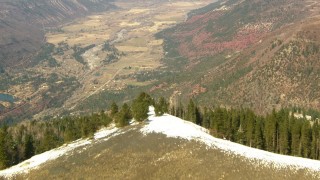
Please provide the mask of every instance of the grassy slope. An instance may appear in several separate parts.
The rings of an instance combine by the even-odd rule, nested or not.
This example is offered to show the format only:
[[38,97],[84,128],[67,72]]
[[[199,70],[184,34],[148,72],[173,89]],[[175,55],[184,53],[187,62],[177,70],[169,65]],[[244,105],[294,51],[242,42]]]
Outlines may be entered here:
[[24,177],[19,177],[16,179],[26,179],[24,178],[41,179],[49,177],[52,179],[75,179],[79,178],[92,179],[102,178],[107,179],[173,179],[177,178],[188,179],[268,179],[313,179],[317,178],[307,174],[305,170],[294,171],[287,169],[275,169],[272,167],[264,167],[237,156],[232,155],[228,155],[216,149],[207,149],[204,145],[197,142],[165,137],[165,135],[157,134],[151,134],[144,136],[138,131],[128,127],[125,133],[112,138],[107,141],[101,142],[83,149],[79,149],[69,156],[64,156],[32,171]]

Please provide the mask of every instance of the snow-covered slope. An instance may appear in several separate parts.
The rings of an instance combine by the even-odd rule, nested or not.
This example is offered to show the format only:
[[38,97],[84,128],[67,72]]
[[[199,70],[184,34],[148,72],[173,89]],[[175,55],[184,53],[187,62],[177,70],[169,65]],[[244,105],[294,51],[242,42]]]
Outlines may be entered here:
[[95,134],[93,139],[80,139],[73,142],[69,144],[66,144],[58,148],[36,155],[29,159],[17,165],[11,167],[7,169],[0,171],[0,180],[2,176],[3,177],[6,178],[10,178],[17,174],[26,173],[27,173],[31,170],[34,169],[47,162],[58,158],[62,156],[65,156],[71,154],[76,148],[80,148],[83,147],[82,150],[85,150],[87,146],[95,142],[102,140],[106,140],[113,136],[117,135],[118,128],[112,126],[109,128],[104,128],[97,132]]
[[150,107],[149,118],[149,123],[145,127],[141,129],[141,132],[145,134],[152,133],[162,133],[170,137],[182,138],[189,140],[195,140],[201,142],[205,144],[210,148],[217,148],[231,155],[239,155],[244,157],[258,165],[271,166],[277,168],[289,168],[295,170],[303,169],[307,169],[312,171],[316,171],[320,173],[320,161],[297,157],[295,157],[277,154],[257,149],[248,147],[240,144],[234,143],[229,141],[216,138],[210,135],[206,129],[192,123],[170,115],[166,114],[160,117],[155,116],[153,107]]
[[[179,138],[191,141],[196,141],[202,143],[206,146],[207,149],[216,149],[220,150],[226,154],[231,156],[241,156],[245,160],[250,161],[253,165],[284,169],[288,168],[293,171],[304,169],[314,174],[320,173],[320,161],[276,154],[252,148],[228,141],[212,137],[206,129],[192,123],[170,115],[166,114],[160,117],[156,117],[154,113],[154,108],[150,106],[149,120],[143,125],[138,125],[132,121],[131,125],[136,127],[128,129],[135,129],[145,135],[152,133],[160,133],[172,138]],[[113,137],[118,137],[119,134],[123,134],[128,132],[112,126],[111,127],[102,129],[96,133],[92,139],[81,139],[41,154],[35,156],[30,159],[10,168],[0,171],[0,177],[9,178],[21,173],[28,173],[30,170],[39,168],[43,165],[62,156],[67,156],[84,151],[90,147],[95,146],[96,143],[106,141]],[[136,129],[141,126],[141,129]]]

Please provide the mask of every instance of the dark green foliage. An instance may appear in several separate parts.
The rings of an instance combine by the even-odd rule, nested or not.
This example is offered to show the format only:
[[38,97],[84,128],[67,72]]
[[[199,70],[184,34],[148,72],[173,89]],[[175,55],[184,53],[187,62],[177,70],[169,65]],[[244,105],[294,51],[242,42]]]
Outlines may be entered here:
[[[209,129],[214,136],[243,144],[252,147],[283,154],[316,159],[320,159],[320,133],[319,120],[313,120],[299,119],[295,118],[289,110],[283,109],[279,111],[274,111],[264,117],[258,116],[252,111],[248,109],[228,109],[219,107],[213,108],[204,107],[200,108],[196,105],[194,101],[190,100],[188,106],[184,107],[180,102],[176,107],[172,107],[170,112],[177,116],[188,120]],[[149,106],[154,104],[158,116],[169,111],[167,102],[163,97],[159,99],[157,103],[146,93],[141,93],[133,102],[131,108],[128,104],[124,103],[119,111],[117,103],[112,103],[109,115],[113,114],[113,119],[110,117],[103,111],[86,116],[78,117],[67,117],[46,121],[33,121],[8,128],[5,126],[0,129],[0,168],[2,169],[20,162],[34,155],[51,149],[59,146],[64,143],[73,141],[82,137],[92,137],[97,130],[103,126],[107,126],[114,120],[118,127],[123,127],[129,125],[130,120],[133,118],[139,122],[146,120]]]
[[[218,107],[211,109],[203,106],[202,111],[196,110],[199,109],[191,99],[186,109],[184,109],[182,105],[173,108],[176,109],[182,108],[181,112],[186,112],[185,116],[177,112],[177,110],[173,111],[178,116],[195,123],[200,124],[204,127],[210,130],[211,134],[217,137],[225,139],[252,147],[277,153],[315,159],[320,159],[320,133],[319,120],[308,120],[304,118],[294,118],[292,111],[285,109],[278,111],[273,110],[272,113],[268,114],[264,117],[257,116],[254,112],[248,109],[241,109],[237,110],[233,109],[228,110],[224,108]],[[314,114],[318,114],[315,111]]]
[[156,116],[161,116],[165,113],[168,113],[168,105],[169,107],[168,101],[167,103],[164,97],[161,97],[157,103],[155,105],[155,112]]
[[136,121],[141,122],[147,119],[148,116],[149,106],[154,104],[154,103],[151,97],[147,94],[143,92],[133,101],[132,106],[132,113],[133,117]]
[[117,105],[113,100],[110,110],[110,116],[113,117],[114,117],[114,115],[118,113],[119,109],[118,111],[118,106]]
[[107,126],[112,122],[112,118],[110,117],[102,110],[100,113],[100,116],[98,118],[100,122],[99,121],[99,125],[106,126]]
[[180,118],[184,119],[185,116],[184,107],[183,105],[180,101],[178,105],[174,107],[173,105],[171,108],[172,109],[174,109],[173,113],[170,113],[173,115]]
[[33,58],[32,63],[34,65],[35,65],[41,62],[41,61],[48,60],[53,58],[52,55],[52,54],[54,50],[54,46],[55,45],[51,44],[48,43],[44,45],[36,56]]
[[88,50],[96,46],[94,45],[96,44],[92,44],[92,45],[87,46],[83,48],[82,48],[78,46],[74,46],[73,49],[74,53],[73,55],[75,59],[75,60],[84,65],[86,65],[87,64],[83,58],[82,55],[84,53]]
[[36,65],[41,62],[46,61],[48,66],[51,67],[55,67],[60,66],[60,65],[52,55],[54,54],[55,46],[53,44],[47,43],[41,49],[38,54],[37,53],[33,59],[32,58],[31,65]]
[[9,160],[9,155],[7,151],[7,135],[8,137],[7,127],[2,127],[0,130],[0,169],[3,169],[9,166],[10,158]]
[[108,55],[103,62],[107,64],[113,63],[119,60],[120,56],[120,53],[117,48],[113,45],[111,45],[109,41],[106,41],[102,49],[104,51],[110,52],[108,54]]
[[46,129],[44,135],[44,137],[37,143],[39,143],[36,150],[37,153],[41,153],[47,151],[56,147],[60,145],[58,136],[56,135],[52,129]]
[[264,144],[263,131],[263,127],[262,122],[260,118],[258,118],[256,122],[255,129],[255,139],[254,137],[255,143],[254,141],[256,148],[260,149],[264,149],[265,148]]
[[115,116],[115,122],[118,127],[123,127],[129,125],[129,123],[132,118],[130,110],[130,108],[126,103],[124,104],[123,105],[120,111],[121,112],[118,112]]
[[34,141],[32,135],[28,134],[25,136],[24,149],[24,158],[27,159],[33,156],[35,153]]
[[193,100],[190,99],[189,103],[187,107],[187,115],[186,120],[190,121],[194,123],[196,123],[196,107],[193,101]]
[[[76,140],[82,137],[90,137],[102,126],[107,126],[113,121],[103,110],[99,113],[94,113],[89,116],[77,117],[68,117],[46,121],[32,121],[27,123],[27,129],[25,124],[18,124],[12,127],[8,128],[4,125],[0,130],[0,169],[2,169],[18,163],[35,155],[52,149],[62,145],[62,144]],[[122,108],[122,111],[130,112],[129,106]],[[127,120],[132,117],[126,116]]]
[[208,129],[210,126],[210,119],[209,112],[207,107],[205,107],[203,113],[203,122],[202,126]]
[[190,121],[196,124],[201,125],[201,122],[202,120],[200,116],[199,108],[195,105],[194,101],[190,99],[189,102],[188,106],[187,107],[186,116],[186,120]]

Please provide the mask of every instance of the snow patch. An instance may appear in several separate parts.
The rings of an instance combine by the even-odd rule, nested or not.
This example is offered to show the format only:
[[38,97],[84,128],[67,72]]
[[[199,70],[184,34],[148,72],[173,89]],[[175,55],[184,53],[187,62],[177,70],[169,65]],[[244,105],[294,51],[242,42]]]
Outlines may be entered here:
[[59,157],[72,154],[75,149],[80,147],[84,147],[81,149],[83,150],[87,149],[87,145],[93,144],[94,143],[98,140],[106,140],[113,136],[118,133],[116,133],[119,129],[115,127],[110,128],[104,128],[100,130],[94,134],[94,138],[92,140],[88,139],[80,139],[68,144],[64,144],[64,145],[58,148],[36,155],[25,161],[18,164],[7,169],[3,170],[0,171],[0,177],[2,177],[10,179],[19,174],[28,173],[30,170],[38,168],[41,165],[55,159],[59,158]]
[[239,155],[244,157],[260,165],[269,166],[277,168],[285,168],[289,167],[297,170],[302,169],[307,169],[320,172],[320,161],[303,158],[284,155],[277,154],[253,148],[248,147],[243,145],[231,142],[227,140],[219,139],[214,137],[209,134],[208,130],[190,122],[181,119],[167,114],[159,117],[155,117],[154,108],[150,106],[149,111],[149,120],[148,124],[143,127],[140,131],[144,134],[153,133],[161,133],[167,135],[168,137],[181,138],[189,140],[195,140],[202,143],[206,144],[210,148],[216,148],[221,150],[225,152],[230,155]]
[[94,138],[95,140],[102,139],[118,131],[119,129],[115,127],[115,125],[113,124],[111,125],[112,129],[108,128],[103,128],[99,130],[99,131],[94,134]]

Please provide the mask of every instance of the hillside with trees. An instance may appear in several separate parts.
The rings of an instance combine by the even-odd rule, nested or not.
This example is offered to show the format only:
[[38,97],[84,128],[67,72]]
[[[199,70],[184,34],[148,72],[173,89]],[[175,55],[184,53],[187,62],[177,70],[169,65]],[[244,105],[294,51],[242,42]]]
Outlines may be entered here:
[[[158,78],[162,80],[153,86],[150,91],[168,96],[174,96],[176,92],[182,95],[178,98],[186,102],[192,97],[205,104],[213,103],[230,107],[243,107],[250,108],[260,114],[270,113],[272,109],[291,108],[298,106],[307,108],[319,109],[319,80],[318,76],[320,51],[319,36],[319,14],[320,4],[316,1],[304,1],[286,0],[276,1],[254,0],[238,1],[231,0],[227,1],[219,1],[200,9],[190,12],[187,21],[157,34],[157,37],[165,39],[164,47],[166,55],[163,61],[167,66],[169,75],[165,77],[165,73],[158,73]],[[162,88],[155,88],[166,85]]]
[[156,116],[161,116],[165,113],[169,113],[175,116],[180,117],[205,128],[209,130],[211,135],[251,147],[260,149],[276,153],[320,160],[320,132],[319,119],[296,118],[292,110],[287,109],[275,110],[265,116],[259,116],[249,109],[227,109],[218,107],[212,108],[199,105],[191,99],[184,106],[181,102],[179,106],[170,105],[165,98],[154,99],[146,93],[142,93],[129,104],[124,103],[120,108],[116,103],[112,102],[110,108],[107,112],[103,111],[89,115],[80,117],[72,116],[46,121],[35,121],[23,122],[9,127],[5,125],[1,127],[0,134],[1,149],[0,150],[0,161],[1,169],[14,165],[35,155],[44,152],[80,138],[92,137],[94,133],[102,127],[106,127],[113,123],[119,128],[128,126],[133,119],[137,122],[145,122],[148,118],[149,106],[154,106]]

